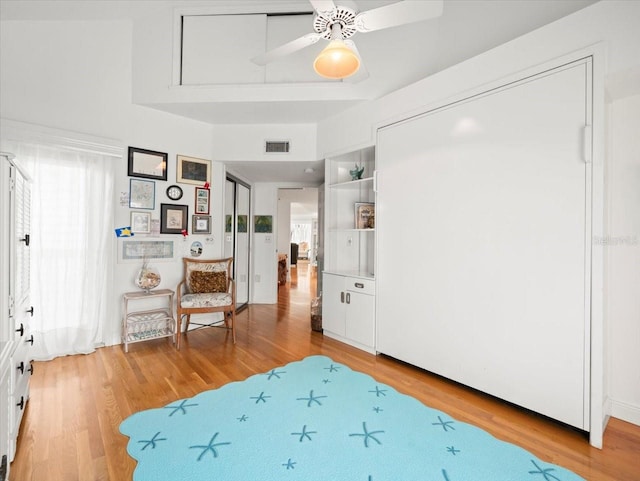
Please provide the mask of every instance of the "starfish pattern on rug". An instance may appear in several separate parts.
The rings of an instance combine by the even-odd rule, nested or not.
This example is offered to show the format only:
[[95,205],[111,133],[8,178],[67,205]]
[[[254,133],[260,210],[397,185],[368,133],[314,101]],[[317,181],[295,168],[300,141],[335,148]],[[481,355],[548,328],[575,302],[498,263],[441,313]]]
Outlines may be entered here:
[[212,437],[207,445],[197,445],[189,446],[189,449],[203,449],[202,453],[198,456],[197,461],[200,461],[206,453],[210,451],[213,454],[214,458],[218,458],[218,453],[216,447],[224,445],[230,445],[230,442],[224,442],[216,443],[214,442],[216,438],[219,434],[217,431]]
[[169,417],[173,416],[176,412],[181,411],[183,415],[187,414],[186,408],[189,407],[194,407],[199,405],[197,404],[187,404],[188,400],[189,399],[186,399],[181,401],[181,403],[177,406],[166,406],[163,408],[168,409],[173,409],[173,410],[169,415]]
[[531,460],[532,464],[538,469],[535,471],[529,471],[529,474],[539,474],[543,475],[545,481],[555,480],[556,481],[562,481],[557,477],[549,473],[556,470],[553,468],[542,469],[534,460]]
[[446,433],[448,429],[455,430],[455,427],[452,426],[453,422],[454,421],[443,421],[441,417],[439,415],[438,418],[439,422],[433,423],[430,424],[435,425],[441,425]]
[[254,397],[250,397],[250,399],[254,399],[256,400],[255,404],[257,404],[261,401],[266,404],[266,400],[269,398],[271,398],[271,396],[265,396],[264,391],[260,393],[260,395]]
[[317,434],[317,431],[307,431],[307,425],[304,425],[301,432],[295,432],[290,434],[293,435],[300,435],[299,442],[304,442],[302,441],[306,438],[310,441],[312,441],[310,434]]
[[164,438],[157,438],[157,436],[161,434],[158,431],[152,438],[151,440],[141,440],[137,442],[140,443],[145,443],[145,444],[141,449],[141,451],[145,450],[147,447],[151,446],[152,449],[155,449],[156,445],[156,442],[161,441],[165,441],[168,439]]
[[283,374],[287,372],[285,371],[278,371],[275,369],[273,369],[267,373],[264,374],[268,376],[267,379],[267,380],[271,380],[272,377],[277,377],[275,378],[280,379],[280,374]]
[[242,416],[237,418],[238,421],[241,422],[245,422],[249,419],[248,418],[244,413]]
[[374,406],[376,407],[373,407],[373,411],[377,413],[379,413],[383,411],[383,409],[378,406]]
[[378,397],[382,396],[385,397],[386,395],[386,389],[381,389],[377,386],[375,386],[375,390],[370,390],[367,392],[371,393],[375,393],[377,398]]
[[383,443],[375,437],[374,434],[381,434],[385,432],[382,430],[368,432],[365,421],[362,424],[363,429],[363,433],[353,433],[348,435],[351,437],[360,437],[360,436],[364,438],[364,446],[368,448],[369,446],[369,439],[372,439],[380,445]]
[[294,465],[298,463],[292,461],[290,457],[287,462],[288,463],[283,463],[282,466],[285,466],[287,470],[292,469],[296,468],[295,467]]
[[295,400],[301,400],[308,401],[307,403],[307,407],[311,407],[312,403],[315,403],[320,406],[323,404],[318,400],[322,398],[327,398],[328,396],[324,395],[318,396],[314,396],[313,391],[314,390],[311,390],[308,397],[298,398]]
[[448,452],[454,455],[455,456],[456,454],[460,452],[461,451],[457,449],[453,446],[451,446],[446,448]]
[[339,370],[340,366],[336,366],[333,364],[332,363],[329,367],[325,367],[324,369],[329,371],[330,372],[337,372]]

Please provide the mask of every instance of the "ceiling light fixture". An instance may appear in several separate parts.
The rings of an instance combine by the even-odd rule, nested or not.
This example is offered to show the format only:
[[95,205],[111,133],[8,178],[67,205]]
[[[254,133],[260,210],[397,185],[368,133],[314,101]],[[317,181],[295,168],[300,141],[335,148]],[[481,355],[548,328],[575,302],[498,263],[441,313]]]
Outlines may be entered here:
[[328,46],[324,48],[315,60],[313,65],[315,72],[326,78],[335,79],[339,79],[346,78],[356,73],[360,66],[360,60],[355,51],[343,41],[340,23],[335,22],[331,28],[331,40]]

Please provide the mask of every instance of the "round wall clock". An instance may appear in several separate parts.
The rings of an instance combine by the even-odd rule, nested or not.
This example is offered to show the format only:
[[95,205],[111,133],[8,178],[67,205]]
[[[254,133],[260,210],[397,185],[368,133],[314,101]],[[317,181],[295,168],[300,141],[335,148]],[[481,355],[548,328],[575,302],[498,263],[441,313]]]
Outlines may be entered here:
[[169,199],[174,200],[179,200],[183,195],[183,193],[182,188],[176,185],[172,185],[167,188],[166,192]]

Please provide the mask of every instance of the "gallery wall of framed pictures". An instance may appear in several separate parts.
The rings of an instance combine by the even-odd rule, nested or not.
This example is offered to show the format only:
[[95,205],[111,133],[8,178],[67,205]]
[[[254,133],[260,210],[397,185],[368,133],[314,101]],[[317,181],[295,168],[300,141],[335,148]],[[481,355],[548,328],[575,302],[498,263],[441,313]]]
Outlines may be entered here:
[[175,162],[170,162],[168,153],[144,148],[129,146],[128,153],[127,174],[129,182],[128,198],[121,199],[121,206],[129,208],[128,223],[127,229],[133,235],[140,235],[144,237],[155,237],[166,234],[183,235],[202,235],[211,234],[210,188],[212,173],[212,161],[180,154],[175,156]]

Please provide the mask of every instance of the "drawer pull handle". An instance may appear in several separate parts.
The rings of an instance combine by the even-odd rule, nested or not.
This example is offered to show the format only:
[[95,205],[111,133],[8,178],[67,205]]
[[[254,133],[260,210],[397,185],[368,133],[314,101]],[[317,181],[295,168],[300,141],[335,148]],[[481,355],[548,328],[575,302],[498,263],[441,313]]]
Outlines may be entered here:
[[342,291],[340,294],[340,299],[341,303],[344,303],[345,301],[344,297],[345,295],[344,291],[343,293]]
[[30,367],[26,370],[31,374],[29,375],[33,375],[34,371],[34,367],[32,362],[30,362]]
[[20,328],[15,330],[15,332],[19,332],[21,337],[24,335],[24,326],[21,322],[20,327]]
[[25,237],[21,239],[18,240],[21,242],[25,242],[25,245],[28,246],[29,246],[30,242],[30,236],[29,234],[25,234]]
[[17,370],[19,370],[21,374],[24,374],[24,362],[21,361],[18,365],[17,368]]
[[360,289],[364,288],[364,284],[359,282],[357,282],[353,285],[357,288],[362,288]]
[[34,339],[33,334],[32,334],[29,339],[28,338],[25,342],[31,343],[31,345],[32,347],[34,343]]
[[24,409],[24,396],[21,396],[20,401],[20,402],[15,405],[21,408],[19,409],[22,410]]
[[350,304],[350,293],[347,293],[346,296],[346,303],[349,304]]
[[33,317],[34,312],[34,308],[32,305],[29,310],[26,310],[26,312],[30,313],[31,317]]

